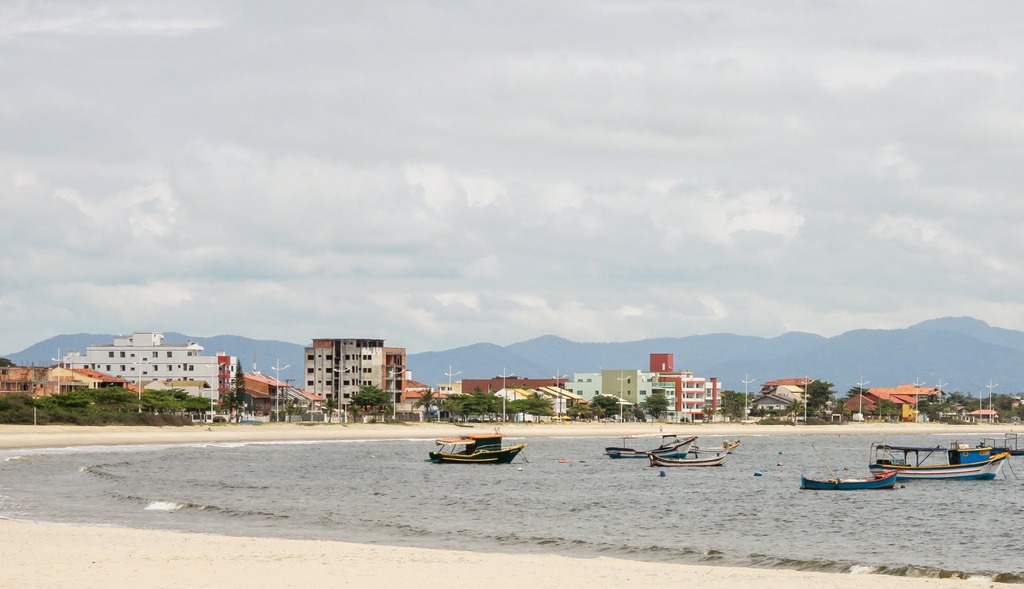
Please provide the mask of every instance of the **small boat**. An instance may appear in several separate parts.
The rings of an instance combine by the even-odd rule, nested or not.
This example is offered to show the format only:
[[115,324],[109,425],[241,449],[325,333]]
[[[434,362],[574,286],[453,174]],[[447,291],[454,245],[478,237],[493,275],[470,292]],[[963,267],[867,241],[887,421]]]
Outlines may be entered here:
[[666,457],[685,457],[689,451],[691,446],[698,436],[692,436],[681,438],[675,434],[654,434],[654,436],[661,436],[662,440],[659,446],[651,450],[638,450],[626,446],[626,440],[645,437],[653,437],[649,435],[623,436],[623,446],[617,447],[605,447],[605,454],[614,459],[625,458],[646,458],[648,453],[652,453]]
[[993,454],[1004,452],[1008,453],[1012,456],[1024,456],[1024,446],[1019,446],[1017,433],[1006,433],[1003,438],[984,438],[979,445],[981,447],[987,447],[991,448]]
[[724,452],[714,456],[690,458],[671,458],[665,457],[652,453],[648,453],[649,464],[653,467],[675,467],[686,466],[695,467],[722,466],[728,454]]
[[472,434],[455,438],[445,438],[437,439],[435,443],[442,447],[435,452],[429,452],[430,461],[434,463],[477,463],[506,464],[511,462],[522,449],[526,447],[526,443],[503,447],[503,434],[495,433],[493,434]]
[[896,482],[898,470],[888,470],[873,474],[871,478],[843,478],[815,479],[801,475],[801,481],[800,488],[804,490],[861,490],[884,489],[892,489]]
[[993,453],[990,447],[971,447],[966,443],[955,442],[948,447],[941,446],[931,447],[897,446],[880,443],[871,443],[871,462],[868,466],[873,473],[891,470],[897,470],[897,480],[928,479],[972,480],[990,480],[995,478],[1010,455],[1008,452]]
[[725,452],[729,452],[729,453],[740,445],[740,441],[738,440],[732,441],[728,440],[724,440],[720,446],[706,448],[698,446],[692,446],[690,452],[692,454],[697,454],[707,452],[714,452],[718,453]]

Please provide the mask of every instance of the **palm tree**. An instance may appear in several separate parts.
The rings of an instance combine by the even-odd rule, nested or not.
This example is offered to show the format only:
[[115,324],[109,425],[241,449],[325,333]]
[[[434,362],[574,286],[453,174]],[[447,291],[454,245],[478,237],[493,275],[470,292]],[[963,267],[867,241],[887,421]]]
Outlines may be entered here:
[[432,390],[426,390],[421,395],[414,405],[414,408],[424,408],[428,422],[430,419],[430,410],[431,408],[437,400]]

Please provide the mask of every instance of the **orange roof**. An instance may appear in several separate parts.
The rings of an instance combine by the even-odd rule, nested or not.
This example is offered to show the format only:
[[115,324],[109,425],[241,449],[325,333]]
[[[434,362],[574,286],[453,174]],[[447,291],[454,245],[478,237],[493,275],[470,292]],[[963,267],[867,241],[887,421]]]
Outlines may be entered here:
[[127,379],[100,372],[92,369],[82,368],[65,368],[65,370],[104,382],[121,383],[125,383],[129,382]]

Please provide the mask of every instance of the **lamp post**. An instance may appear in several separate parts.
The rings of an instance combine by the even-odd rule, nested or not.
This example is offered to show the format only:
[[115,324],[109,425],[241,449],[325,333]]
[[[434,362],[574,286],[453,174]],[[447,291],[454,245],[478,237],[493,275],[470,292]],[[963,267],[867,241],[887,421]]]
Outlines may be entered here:
[[[448,377],[448,388],[446,393],[446,397],[452,395],[452,377],[456,376],[462,372],[460,371],[456,372],[452,372],[452,365],[449,366],[449,371],[444,374]],[[430,406],[425,409],[429,413]],[[428,416],[428,422],[429,420],[429,414]]]
[[864,381],[862,377],[858,383],[859,390],[858,393],[859,404],[858,409],[858,415],[861,421],[863,421],[863,409],[862,411],[863,402],[864,386],[870,382],[868,381]]
[[514,376],[514,373],[507,373],[507,369],[503,367],[502,378],[503,378],[502,397],[502,423],[506,422],[506,407],[507,391],[506,380],[508,376]]
[[745,373],[745,379],[742,381],[744,384],[745,410],[744,419],[748,419],[750,413],[749,406],[748,385],[756,379],[750,378]]
[[[397,417],[396,408],[401,395],[401,388],[399,387],[397,391],[393,389],[391,391],[390,390],[393,410],[392,420],[396,421]],[[394,368],[389,371],[389,377],[388,382],[391,386],[394,382],[404,372],[399,368]]]
[[[566,398],[560,392],[559,394],[558,403],[559,407],[558,416],[561,417],[567,408],[566,405]],[[559,370],[556,369],[556,374],[553,378],[555,387],[562,389],[561,380],[567,377],[569,375],[561,376]]]
[[998,387],[998,384],[993,385],[991,380],[991,378],[987,387],[989,390],[989,408],[990,414],[989,418],[990,424],[993,420],[994,415],[993,412],[993,394],[992,392],[993,388]]
[[277,422],[280,422],[280,382],[281,384],[280,376],[280,372],[289,368],[290,364],[280,368],[279,361],[277,358],[275,366],[270,368],[276,372],[276,380],[277,384],[275,386],[276,391],[275,402],[276,409],[275,410]]
[[55,389],[56,394],[60,394],[60,379],[59,368],[61,368],[62,362],[60,351],[60,349],[58,346],[56,358],[51,358],[52,361],[55,362],[54,377],[55,376]]
[[807,425],[807,411],[809,391],[809,387],[810,381],[809,377],[805,376],[804,391],[804,425]]
[[[918,404],[920,392],[919,390],[915,390],[914,415],[914,422],[917,423],[918,421]],[[919,378],[915,378],[914,384],[917,389],[921,388],[926,382],[919,382]]]
[[143,386],[142,385],[142,370],[143,362],[133,362],[134,365],[139,367],[138,370],[138,413],[142,414],[141,413],[141,395]]
[[624,371],[620,369],[620,377],[617,378],[620,384],[619,398],[618,402],[619,408],[619,424],[623,423],[623,381],[627,379],[624,378]]

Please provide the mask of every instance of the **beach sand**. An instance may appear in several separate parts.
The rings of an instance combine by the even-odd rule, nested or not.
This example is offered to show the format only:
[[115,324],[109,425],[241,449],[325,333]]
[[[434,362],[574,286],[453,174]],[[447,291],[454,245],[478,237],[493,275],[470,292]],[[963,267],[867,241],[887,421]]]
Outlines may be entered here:
[[[986,580],[929,579],[642,562],[607,558],[574,558],[551,555],[482,553],[457,550],[458,546],[427,549],[336,542],[237,537],[106,527],[34,523],[0,520],[0,588],[85,588],[242,587],[249,588],[318,587],[387,588],[414,586],[418,589],[472,587],[495,589],[534,587],[602,589],[681,586],[711,589],[727,589],[757,586],[761,589],[808,588],[860,589],[866,585],[883,589],[994,587],[1000,585]],[[464,428],[443,424],[387,425],[377,424],[304,426],[292,424],[254,426],[220,425],[177,428],[44,426],[0,426],[0,448],[19,448],[130,444],[167,444],[212,442],[348,439],[421,439],[493,431],[493,427]],[[719,435],[826,434],[965,433],[964,437],[1012,431],[1005,426],[946,426],[927,424],[861,424],[809,427],[740,425],[559,424],[555,425],[507,425],[500,428],[509,437],[552,436],[613,436],[664,431],[678,434]]]

